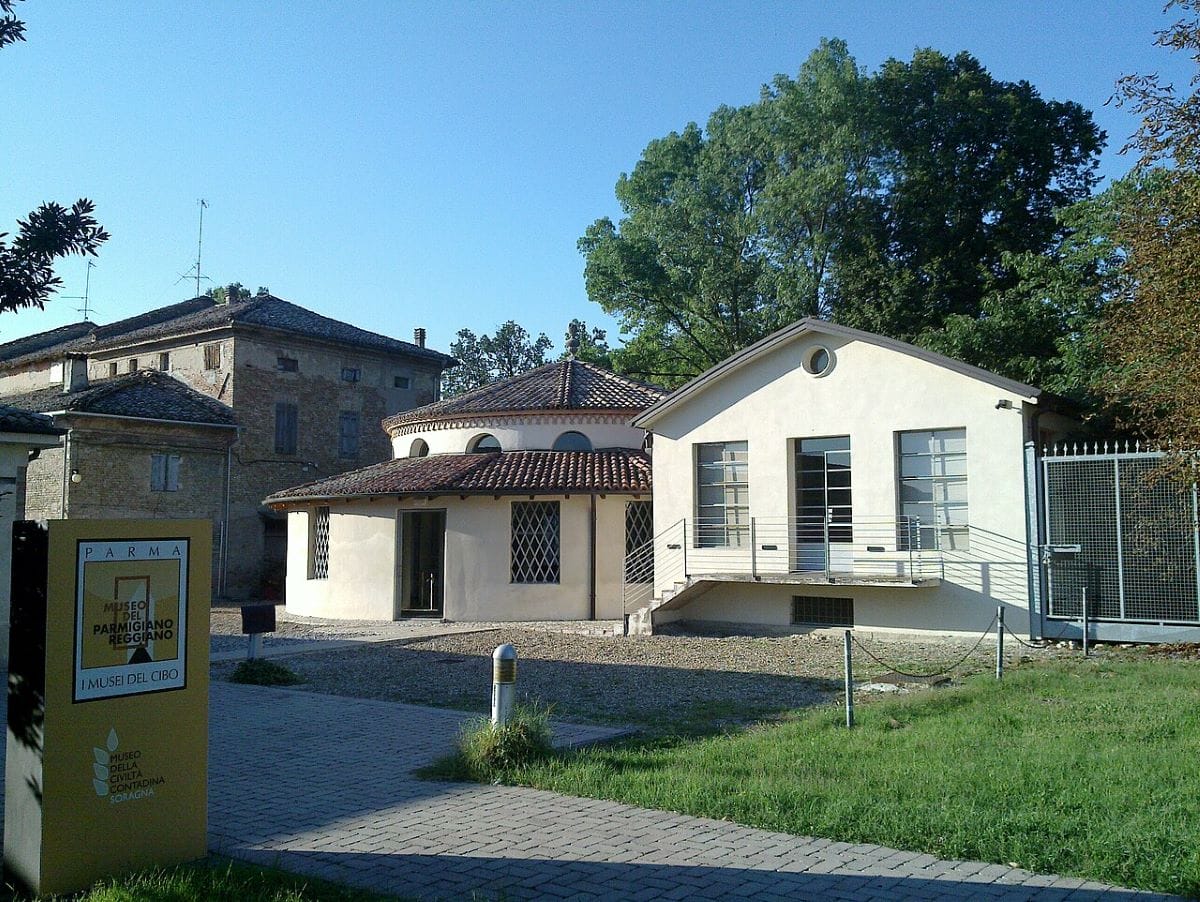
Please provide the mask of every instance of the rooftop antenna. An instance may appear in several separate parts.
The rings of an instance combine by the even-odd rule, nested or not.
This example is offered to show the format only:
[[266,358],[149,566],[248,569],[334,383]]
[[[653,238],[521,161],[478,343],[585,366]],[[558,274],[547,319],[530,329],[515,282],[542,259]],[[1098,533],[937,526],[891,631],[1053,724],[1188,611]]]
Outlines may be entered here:
[[65,299],[83,300],[83,306],[79,308],[75,308],[77,312],[82,313],[84,321],[90,321],[90,308],[89,304],[90,288],[90,272],[97,266],[93,260],[88,260],[86,265],[85,292],[84,296],[64,296]]
[[202,274],[201,266],[203,231],[203,211],[208,206],[206,200],[202,198],[197,200],[200,208],[199,215],[199,227],[197,249],[197,255],[195,264],[179,277],[176,283],[192,276],[194,269],[195,291],[195,297],[200,297],[200,280],[212,281],[209,277]]

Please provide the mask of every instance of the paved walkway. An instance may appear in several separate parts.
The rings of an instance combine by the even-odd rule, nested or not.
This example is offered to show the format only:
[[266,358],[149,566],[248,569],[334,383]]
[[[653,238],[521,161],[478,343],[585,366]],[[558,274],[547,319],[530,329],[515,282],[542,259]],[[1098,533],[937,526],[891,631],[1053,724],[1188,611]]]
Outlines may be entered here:
[[[450,750],[464,713],[286,690],[212,684],[210,770],[210,844],[216,852],[410,898],[456,900],[475,898],[667,900],[693,898],[898,900],[1035,899],[1054,902],[1168,898],[975,862],[948,861],[873,845],[854,845],[763,831],[732,824],[522,788],[419,781],[410,772]],[[585,741],[607,735],[601,728],[564,728],[566,741]]]

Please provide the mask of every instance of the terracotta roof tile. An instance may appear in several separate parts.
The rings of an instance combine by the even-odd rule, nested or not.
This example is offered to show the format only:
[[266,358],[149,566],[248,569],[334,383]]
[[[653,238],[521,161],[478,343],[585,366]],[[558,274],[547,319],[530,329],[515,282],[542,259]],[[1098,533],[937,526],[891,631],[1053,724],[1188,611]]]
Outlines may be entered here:
[[141,371],[93,383],[81,390],[65,393],[56,385],[29,393],[3,398],[4,403],[27,411],[50,412],[62,410],[214,425],[234,425],[234,417],[231,407],[196,391],[170,376],[156,371]]
[[400,458],[275,493],[265,500],[269,504],[282,504],[292,501],[343,497],[466,494],[557,494],[577,492],[650,493],[651,471],[648,455],[628,448],[587,452],[521,451],[439,455],[421,458]]
[[544,365],[526,372],[423,407],[401,412],[383,420],[384,429],[389,429],[409,423],[490,413],[571,410],[592,410],[641,411],[665,397],[666,391],[616,374],[599,366],[576,360],[568,359]]
[[0,404],[0,432],[52,435],[59,435],[64,434],[66,430],[56,427],[50,417],[9,406],[4,404]]

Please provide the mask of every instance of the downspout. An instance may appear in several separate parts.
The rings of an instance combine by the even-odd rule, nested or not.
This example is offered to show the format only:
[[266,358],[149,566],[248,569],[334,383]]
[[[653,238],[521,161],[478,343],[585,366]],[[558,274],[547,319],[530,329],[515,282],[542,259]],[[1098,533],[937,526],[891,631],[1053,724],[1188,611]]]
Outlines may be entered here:
[[596,496],[593,492],[589,497],[589,597],[589,619],[593,621],[597,619],[597,549],[596,545],[597,539],[597,523]]
[[70,472],[69,467],[71,440],[71,430],[68,430],[64,440],[63,476],[62,477],[62,494],[60,508],[60,514],[63,519],[67,519],[68,491],[70,483]]
[[223,513],[223,526],[221,540],[220,570],[218,577],[219,592],[221,596],[225,596],[227,591],[228,552],[230,522],[230,486],[231,480],[232,442],[227,448]]

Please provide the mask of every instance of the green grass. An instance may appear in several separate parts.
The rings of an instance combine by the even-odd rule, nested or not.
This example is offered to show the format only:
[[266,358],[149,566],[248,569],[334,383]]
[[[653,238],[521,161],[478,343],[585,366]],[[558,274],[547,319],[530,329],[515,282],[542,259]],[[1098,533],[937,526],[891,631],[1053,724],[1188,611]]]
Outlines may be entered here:
[[[735,734],[697,739],[682,737],[650,739],[558,755],[544,763],[504,774],[506,780],[561,792],[722,819],[773,830],[857,842],[871,842],[953,858],[977,859],[1153,890],[1200,895],[1200,667],[1193,662],[1088,660],[1021,667],[1008,671],[1002,684],[985,675],[972,676],[963,686],[859,706],[857,728],[846,731],[841,710],[826,708]],[[437,771],[454,776],[455,762],[442,762]]]
[[[199,862],[166,869],[155,869],[103,881],[81,895],[70,897],[75,902],[374,902],[397,898],[270,869],[256,867],[214,857]],[[8,898],[23,899],[19,895]]]
[[267,686],[286,686],[299,684],[304,682],[304,678],[285,666],[263,658],[258,658],[244,661],[239,664],[230,676],[230,681],[236,683]]

